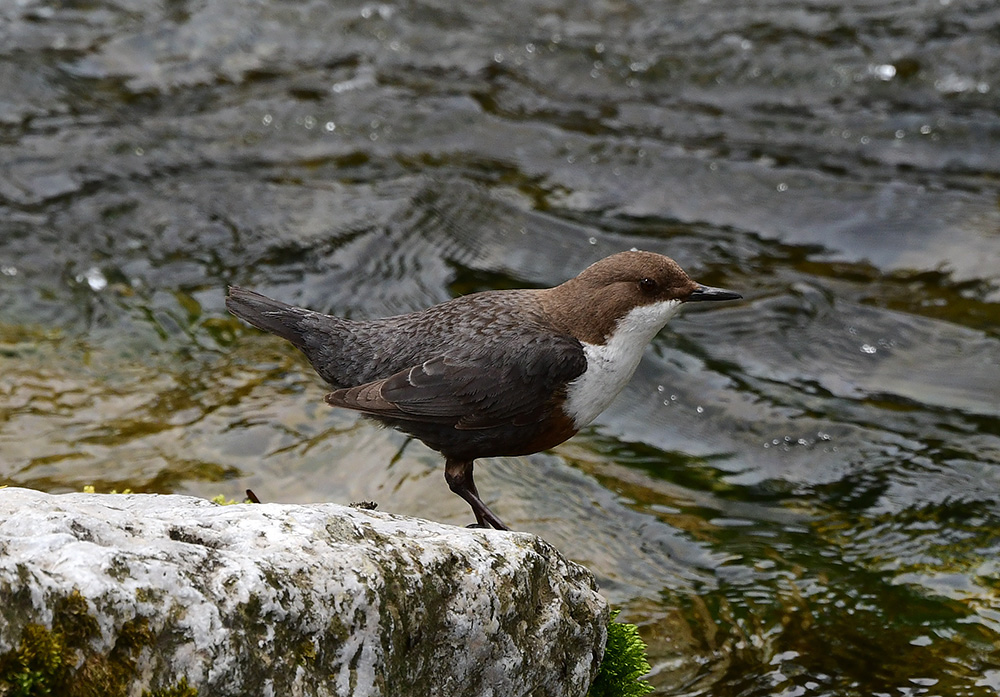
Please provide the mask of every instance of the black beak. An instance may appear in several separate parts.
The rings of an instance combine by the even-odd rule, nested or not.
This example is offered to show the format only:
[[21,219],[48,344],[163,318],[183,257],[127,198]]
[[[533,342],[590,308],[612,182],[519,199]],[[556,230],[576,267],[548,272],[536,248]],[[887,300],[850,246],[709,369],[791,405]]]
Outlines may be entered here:
[[738,293],[718,288],[698,285],[686,299],[687,302],[700,301],[721,301],[742,299],[742,295]]

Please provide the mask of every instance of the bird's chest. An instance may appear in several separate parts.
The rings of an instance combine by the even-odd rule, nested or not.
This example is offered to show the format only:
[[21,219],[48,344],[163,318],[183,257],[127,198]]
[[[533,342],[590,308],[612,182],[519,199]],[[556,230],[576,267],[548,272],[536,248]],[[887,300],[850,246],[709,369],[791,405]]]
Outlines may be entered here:
[[637,368],[648,340],[643,337],[615,336],[604,345],[583,344],[587,362],[587,370],[568,385],[564,409],[579,430],[590,423],[609,406],[629,381]]

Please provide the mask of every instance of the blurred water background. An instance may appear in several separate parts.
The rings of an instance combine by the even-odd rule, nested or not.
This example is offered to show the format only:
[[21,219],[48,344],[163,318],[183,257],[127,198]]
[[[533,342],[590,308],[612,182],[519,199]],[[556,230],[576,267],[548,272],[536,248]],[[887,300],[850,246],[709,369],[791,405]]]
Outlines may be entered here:
[[1000,5],[975,0],[762,0],[415,2],[357,3],[316,0],[19,0],[0,3],[0,482],[56,492],[95,488],[240,497],[247,486],[268,502],[377,500],[382,510],[466,525],[470,509],[447,489],[436,453],[322,403],[323,386],[294,348],[240,324],[223,311],[225,286],[237,282],[293,303],[358,318],[400,313],[483,288],[556,285],[600,257],[632,246],[669,254],[703,283],[740,290],[745,302],[689,308],[656,339],[628,390],[595,426],[547,454],[481,462],[476,477],[488,503],[511,527],[539,534],[594,570],[606,595],[647,638],[658,695],[997,695],[1000,685]]

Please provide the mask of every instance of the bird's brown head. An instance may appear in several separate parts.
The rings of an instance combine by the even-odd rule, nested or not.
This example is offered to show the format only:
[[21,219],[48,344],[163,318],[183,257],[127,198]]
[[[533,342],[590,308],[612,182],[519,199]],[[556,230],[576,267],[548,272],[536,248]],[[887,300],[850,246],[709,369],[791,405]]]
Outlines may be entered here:
[[586,343],[603,344],[625,319],[629,318],[626,330],[655,334],[684,302],[737,299],[743,297],[736,293],[704,286],[692,280],[673,259],[656,253],[641,251],[628,251],[609,256],[591,265],[574,278],[544,292],[543,304],[551,319]]

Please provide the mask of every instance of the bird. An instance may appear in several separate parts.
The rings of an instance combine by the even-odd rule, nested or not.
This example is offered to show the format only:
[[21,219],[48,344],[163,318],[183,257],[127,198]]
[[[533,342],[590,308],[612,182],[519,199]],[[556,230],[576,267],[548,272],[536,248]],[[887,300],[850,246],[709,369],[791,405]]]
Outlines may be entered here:
[[296,307],[239,286],[230,286],[225,304],[231,313],[251,325],[285,339],[299,349],[332,390],[325,397],[326,404],[355,411],[417,439],[444,456],[446,482],[471,508],[479,528],[509,529],[481,499],[473,478],[474,461],[481,458],[528,455],[549,449],[571,438],[604,411],[632,378],[647,345],[686,302],[737,300],[740,293],[695,283],[672,258],[653,252],[633,250],[616,253],[593,263],[575,277],[551,288],[483,291],[460,296],[420,311],[378,319],[354,320]]

